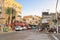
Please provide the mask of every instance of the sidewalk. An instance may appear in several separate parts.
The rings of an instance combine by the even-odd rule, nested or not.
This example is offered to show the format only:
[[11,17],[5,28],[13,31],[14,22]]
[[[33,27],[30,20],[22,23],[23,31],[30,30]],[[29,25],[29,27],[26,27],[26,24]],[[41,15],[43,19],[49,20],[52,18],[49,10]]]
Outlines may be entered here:
[[16,31],[12,31],[11,27],[8,28],[8,32],[3,32],[3,28],[5,27],[1,27],[0,32],[0,34],[3,34],[15,32]]
[[4,32],[0,31],[0,34],[5,34],[15,32],[15,31]]

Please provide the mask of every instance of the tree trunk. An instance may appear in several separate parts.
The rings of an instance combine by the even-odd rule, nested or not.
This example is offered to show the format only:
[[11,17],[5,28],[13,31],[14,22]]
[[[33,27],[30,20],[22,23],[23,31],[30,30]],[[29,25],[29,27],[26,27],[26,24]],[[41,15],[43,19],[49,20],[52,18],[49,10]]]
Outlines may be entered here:
[[8,25],[10,22],[10,16],[8,16]]

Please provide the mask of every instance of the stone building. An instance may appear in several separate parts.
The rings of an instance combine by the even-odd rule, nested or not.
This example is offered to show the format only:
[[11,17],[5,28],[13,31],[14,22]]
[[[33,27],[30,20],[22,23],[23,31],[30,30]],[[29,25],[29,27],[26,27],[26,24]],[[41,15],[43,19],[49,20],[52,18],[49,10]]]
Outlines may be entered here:
[[41,19],[41,18],[42,17],[38,16],[33,15],[35,16],[30,15],[29,16],[25,16],[23,17],[24,21],[28,23],[28,24],[37,25],[40,23]]
[[[15,18],[16,16],[15,20],[17,20],[18,19],[19,21],[22,13],[22,5],[18,3],[14,0],[0,0],[0,21],[1,19],[0,23],[5,23],[6,21],[8,16],[5,11],[7,7],[8,8],[12,8],[16,11]],[[19,16],[19,14],[20,14],[20,15]]]
[[50,14],[47,12],[43,12],[42,15],[42,23],[46,23],[44,24],[48,23],[49,26],[53,28],[56,27],[56,22],[58,22],[58,27],[60,24],[60,13],[58,13],[57,20],[56,19],[56,13],[50,13]]

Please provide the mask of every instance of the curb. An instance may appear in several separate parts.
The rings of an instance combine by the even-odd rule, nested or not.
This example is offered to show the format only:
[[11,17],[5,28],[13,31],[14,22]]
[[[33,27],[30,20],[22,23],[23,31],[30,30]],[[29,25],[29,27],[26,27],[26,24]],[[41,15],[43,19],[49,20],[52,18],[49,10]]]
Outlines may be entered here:
[[0,32],[0,34],[6,34],[15,32],[17,31],[13,31],[9,32]]

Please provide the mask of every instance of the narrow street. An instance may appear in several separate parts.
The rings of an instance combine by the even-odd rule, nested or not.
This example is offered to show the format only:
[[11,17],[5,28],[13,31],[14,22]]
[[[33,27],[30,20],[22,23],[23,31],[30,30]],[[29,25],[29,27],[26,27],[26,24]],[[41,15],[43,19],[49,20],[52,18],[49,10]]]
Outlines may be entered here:
[[0,35],[0,40],[50,40],[50,38],[47,34],[38,32],[34,30],[25,30],[23,31],[19,31],[6,34],[4,34]]

